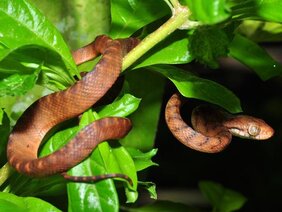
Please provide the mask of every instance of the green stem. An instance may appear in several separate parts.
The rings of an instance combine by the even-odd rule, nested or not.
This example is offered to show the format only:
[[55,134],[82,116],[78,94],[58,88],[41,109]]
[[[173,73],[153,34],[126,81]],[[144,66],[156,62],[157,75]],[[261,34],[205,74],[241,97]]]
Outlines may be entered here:
[[172,4],[174,8],[178,7],[180,5],[178,0],[169,0],[171,4],[171,6]]
[[7,162],[0,170],[0,186],[14,173],[14,169],[12,169],[12,168]]
[[177,8],[172,8],[174,9],[174,13],[170,19],[161,26],[155,31],[142,40],[139,45],[127,54],[124,58],[123,63],[122,70],[124,70],[130,66],[139,58],[143,55],[154,46],[183,25],[187,21],[189,14],[189,10],[185,7],[178,4]]

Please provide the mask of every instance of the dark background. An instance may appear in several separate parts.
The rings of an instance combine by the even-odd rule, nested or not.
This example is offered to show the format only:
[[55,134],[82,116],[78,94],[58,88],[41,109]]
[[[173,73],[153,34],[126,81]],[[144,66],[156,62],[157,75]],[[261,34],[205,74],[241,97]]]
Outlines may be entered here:
[[[207,203],[198,192],[198,182],[201,180],[211,180],[241,193],[247,197],[248,201],[240,211],[282,211],[281,201],[282,197],[281,191],[282,187],[282,167],[281,163],[282,159],[282,149],[281,138],[282,126],[281,122],[282,114],[282,77],[276,77],[267,81],[263,82],[257,75],[241,65],[231,60],[221,60],[221,69],[215,70],[209,70],[201,65],[197,64],[193,64],[193,70],[197,70],[197,74],[202,77],[215,81],[225,86],[231,90],[240,98],[242,107],[245,114],[252,115],[263,119],[275,129],[275,133],[274,137],[267,141],[255,141],[237,138],[233,137],[232,141],[228,148],[222,152],[217,154],[208,154],[197,152],[186,147],[174,138],[165,124],[164,115],[160,116],[158,131],[155,147],[159,149],[157,156],[153,159],[161,166],[151,168],[147,179],[156,182],[160,200],[167,195],[177,202],[182,202],[198,206],[206,206]],[[184,119],[189,120],[192,108],[201,101],[191,100],[182,109]],[[280,45],[274,44],[266,44],[264,45],[275,58],[282,61],[281,55],[279,53]],[[167,82],[166,90],[161,114],[164,114],[164,107],[170,96],[176,91],[172,83]]]

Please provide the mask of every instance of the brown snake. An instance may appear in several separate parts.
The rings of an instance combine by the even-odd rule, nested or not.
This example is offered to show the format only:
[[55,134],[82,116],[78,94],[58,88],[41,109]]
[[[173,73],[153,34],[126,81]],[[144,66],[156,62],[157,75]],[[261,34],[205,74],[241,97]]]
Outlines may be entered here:
[[[65,178],[76,181],[93,181],[101,179],[95,176],[91,177],[74,177],[66,175],[64,172],[75,166],[88,156],[96,146],[104,140],[113,139],[117,139],[125,136],[131,128],[131,123],[129,119],[111,117],[98,120],[89,125],[79,132],[70,142],[60,149],[49,155],[41,158],[37,156],[40,144],[47,132],[56,125],[71,118],[76,117],[92,106],[96,102],[105,94],[114,83],[120,74],[123,56],[138,44],[138,40],[133,38],[113,40],[106,36],[98,36],[94,42],[74,52],[73,56],[77,64],[84,62],[102,54],[102,58],[92,71],[87,74],[68,89],[45,96],[34,103],[27,109],[17,122],[9,138],[7,149],[8,162],[19,172],[26,175],[34,177],[42,177],[58,173],[62,173]],[[100,176],[102,179],[112,177],[121,177],[127,179],[128,177],[122,174],[109,174]]]
[[192,124],[195,130],[194,130],[184,122],[180,114],[180,109],[182,102],[181,98],[179,94],[174,94],[169,100],[166,106],[165,115],[167,124],[170,130],[177,139],[186,146],[198,151],[209,153],[215,153],[221,151],[228,146],[231,141],[232,135],[250,139],[261,140],[268,139],[273,135],[274,131],[270,126],[260,119],[244,115],[240,115],[234,116],[224,111],[218,110],[218,108],[207,106],[201,106],[195,109],[194,110],[192,116]]
[[[39,147],[43,139],[50,129],[56,125],[68,119],[76,117],[96,103],[109,89],[114,83],[120,74],[123,56],[138,44],[138,40],[133,38],[113,40],[106,36],[98,36],[94,42],[74,52],[73,56],[77,64],[84,62],[102,54],[102,58],[92,71],[87,74],[80,80],[66,90],[54,93],[41,98],[30,106],[19,119],[9,138],[7,150],[8,162],[19,172],[26,175],[34,177],[42,177],[58,173],[62,173],[65,178],[74,181],[93,181],[113,177],[120,177],[128,180],[128,177],[122,174],[108,174],[100,176],[78,177],[66,175],[65,172],[79,163],[87,157],[98,144],[105,140],[122,138],[128,133],[131,128],[131,124],[130,119],[109,117],[98,120],[89,125],[80,131],[70,142],[60,149],[49,155],[41,158],[37,156]],[[231,132],[253,139],[265,139],[269,137],[273,134],[273,129],[260,119],[245,116],[227,117],[221,112],[213,111],[216,115],[207,122],[203,122],[201,118],[196,118],[192,121],[195,126],[198,126],[198,133],[188,126],[182,119],[180,115],[180,109],[181,103],[179,95],[175,94],[169,101],[167,105],[165,114],[167,123],[170,129],[177,139],[187,146],[196,150],[204,152],[218,152],[225,148],[230,142],[231,138]],[[210,115],[210,110],[202,113],[206,116]],[[197,109],[194,113],[195,117],[199,117]],[[247,131],[248,135],[240,134]]]

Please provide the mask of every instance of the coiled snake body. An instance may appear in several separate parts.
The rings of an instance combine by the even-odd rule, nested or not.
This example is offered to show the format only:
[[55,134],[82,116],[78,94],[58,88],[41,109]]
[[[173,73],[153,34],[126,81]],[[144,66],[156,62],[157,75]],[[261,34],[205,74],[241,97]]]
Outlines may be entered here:
[[[122,174],[112,174],[104,175],[100,178],[95,176],[89,177],[74,177],[66,175],[65,172],[86,158],[98,144],[105,140],[112,139],[117,139],[126,135],[131,128],[131,123],[129,119],[112,117],[100,119],[89,125],[82,130],[66,145],[60,149],[49,155],[41,158],[37,156],[40,144],[47,132],[56,125],[66,120],[77,116],[89,108],[102,97],[114,83],[120,74],[123,56],[138,44],[138,40],[133,38],[113,40],[106,36],[98,36],[94,42],[74,52],[73,56],[77,64],[93,58],[102,53],[102,58],[92,71],[85,75],[82,79],[66,90],[51,94],[40,99],[27,109],[18,121],[9,138],[7,149],[8,162],[19,172],[26,175],[34,177],[41,177],[51,175],[58,173],[62,173],[65,178],[76,181],[98,180],[110,177],[121,177],[127,179],[128,177]],[[203,125],[204,128],[199,127],[197,132],[184,123],[180,115],[180,107],[181,103],[179,95],[175,94],[168,102],[165,113],[168,126],[177,139],[189,147],[204,152],[216,152],[220,151],[230,143],[231,137],[230,130],[225,127],[232,124],[230,120],[228,123],[221,113],[213,111],[217,114],[217,119],[224,119],[225,121],[225,126],[215,125],[213,120],[207,123],[202,123],[201,119],[195,119],[194,125],[199,126]],[[248,138],[263,139],[273,135],[273,130],[261,120],[257,120],[258,125],[252,128],[247,127],[252,134]],[[251,119],[240,121],[234,117],[232,122],[238,123],[239,127],[233,127],[233,131],[240,134],[245,125]],[[205,116],[210,115],[208,111]]]
[[183,144],[195,150],[208,153],[215,153],[221,151],[228,146],[231,141],[232,135],[238,136],[244,138],[258,140],[262,140],[270,138],[274,134],[274,130],[267,124],[263,120],[245,115],[240,115],[234,116],[226,112],[210,106],[200,106],[193,110],[191,121],[195,130],[194,130],[184,122],[180,114],[180,109],[182,104],[182,100],[180,94],[174,94],[169,100],[166,106],[165,115],[166,121],[169,128],[175,137]]
[[[45,157],[37,158],[38,151],[41,141],[49,130],[56,125],[66,120],[77,116],[89,108],[103,96],[114,83],[120,74],[123,56],[137,44],[139,40],[131,38],[127,39],[113,40],[106,36],[99,36],[94,42],[83,48],[73,53],[74,58],[77,64],[93,58],[102,53],[102,57],[94,70],[85,75],[82,79],[69,88],[63,91],[51,94],[40,99],[27,109],[18,121],[9,138],[7,149],[8,162],[19,172],[34,177],[41,177],[64,172],[71,168],[86,158],[99,143],[105,140],[112,139],[117,139],[126,135],[131,128],[131,123],[129,119],[123,118],[113,118],[115,117],[101,119],[89,125],[81,131],[65,146],[53,153]],[[72,179],[80,181],[82,178]],[[118,176],[127,178],[122,175]],[[66,174],[66,178],[70,179]]]

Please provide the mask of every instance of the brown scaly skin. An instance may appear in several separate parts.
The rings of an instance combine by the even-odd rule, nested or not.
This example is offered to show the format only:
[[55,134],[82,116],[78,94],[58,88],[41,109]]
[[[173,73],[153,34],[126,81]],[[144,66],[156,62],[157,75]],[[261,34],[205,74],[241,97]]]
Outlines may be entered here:
[[167,103],[165,114],[166,121],[169,128],[173,135],[182,143],[188,147],[198,151],[209,153],[215,153],[221,151],[228,146],[232,139],[232,135],[239,136],[244,138],[260,140],[268,139],[274,134],[274,130],[262,120],[249,116],[242,115],[234,116],[218,109],[213,107],[201,106],[194,110],[192,116],[192,124],[195,130],[194,130],[184,122],[180,114],[180,109],[182,102],[179,94],[174,94]]
[[[94,42],[74,52],[73,56],[77,64],[84,62],[102,54],[102,58],[92,71],[87,74],[79,81],[64,91],[57,92],[41,98],[30,106],[19,119],[9,138],[7,149],[8,162],[19,172],[26,175],[34,177],[42,177],[62,172],[66,179],[81,181],[86,177],[76,177],[72,178],[63,173],[77,164],[87,157],[98,144],[105,140],[122,138],[128,133],[131,128],[131,123],[129,119],[123,118],[106,118],[98,120],[81,130],[70,142],[60,149],[46,157],[38,158],[38,149],[42,140],[48,131],[56,125],[64,121],[79,115],[89,108],[103,96],[115,82],[119,75],[121,70],[123,56],[138,44],[138,40],[133,38],[118,40],[113,40],[106,36],[98,36]],[[120,177],[129,178],[121,174],[115,174],[111,175],[106,175],[103,177]],[[96,180],[95,176],[87,178],[90,180]]]

